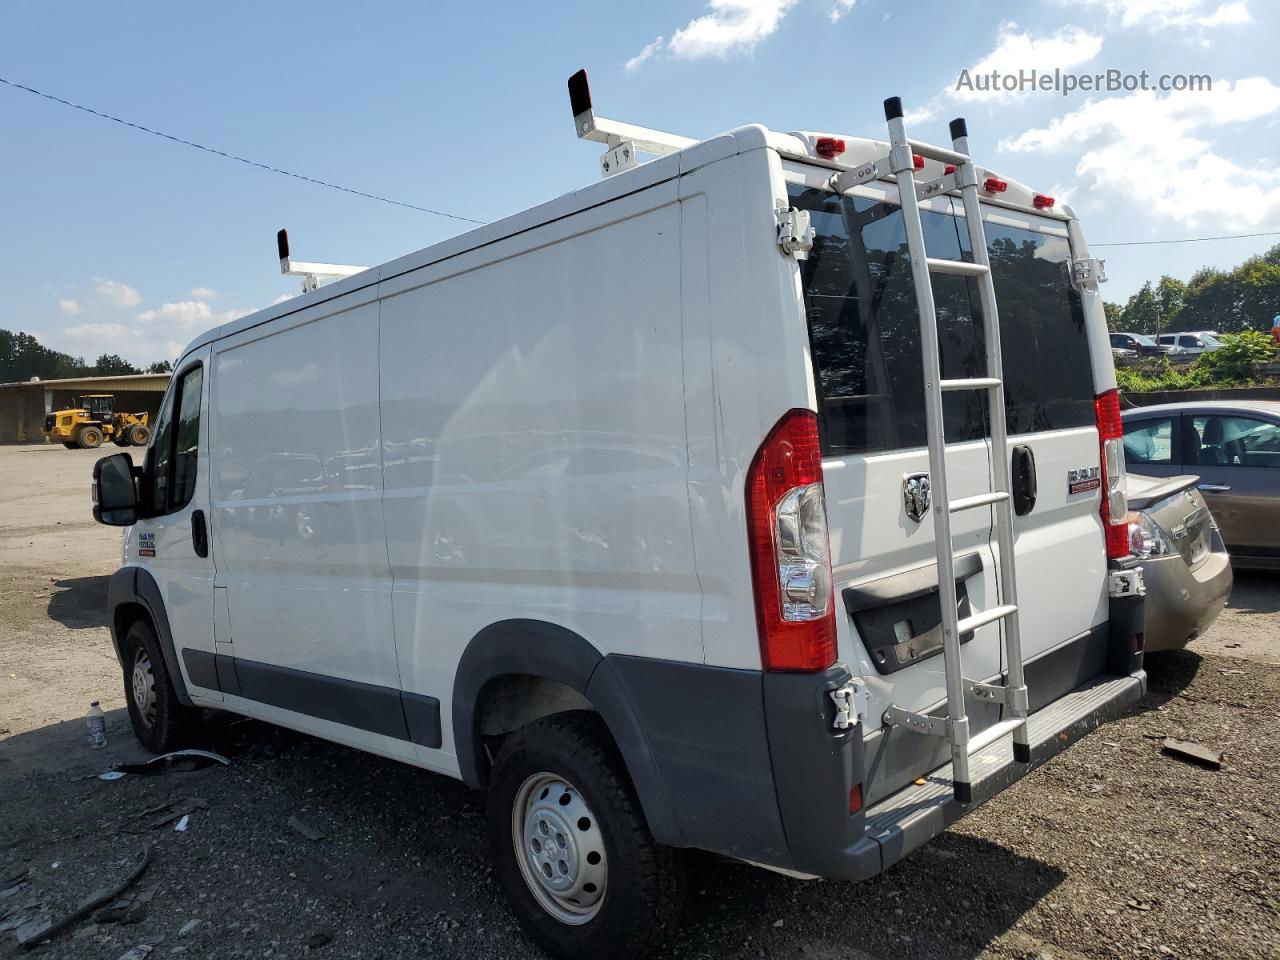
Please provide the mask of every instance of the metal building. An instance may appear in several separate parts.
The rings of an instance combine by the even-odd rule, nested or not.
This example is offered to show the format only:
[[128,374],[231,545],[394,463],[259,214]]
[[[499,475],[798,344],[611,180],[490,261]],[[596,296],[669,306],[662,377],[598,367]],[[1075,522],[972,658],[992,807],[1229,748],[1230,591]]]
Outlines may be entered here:
[[95,393],[110,393],[116,397],[116,410],[149,413],[153,422],[171,375],[164,373],[117,376],[98,376],[53,380],[37,380],[0,384],[0,443],[40,442],[43,438],[42,428],[45,414],[74,406],[81,395]]

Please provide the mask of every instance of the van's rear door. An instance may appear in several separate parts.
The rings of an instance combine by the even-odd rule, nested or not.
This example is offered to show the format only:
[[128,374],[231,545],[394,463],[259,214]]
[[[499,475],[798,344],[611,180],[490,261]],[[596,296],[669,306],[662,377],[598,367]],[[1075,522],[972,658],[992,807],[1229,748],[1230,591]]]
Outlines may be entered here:
[[[928,473],[918,319],[896,188],[872,183],[841,199],[826,189],[825,178],[800,164],[786,165],[791,205],[809,211],[818,236],[801,270],[824,455],[824,475],[835,581],[840,605],[840,655],[868,684],[872,720],[891,703],[915,710],[945,710],[945,677],[940,653],[933,516],[912,517],[907,492],[912,477]],[[1106,560],[1098,513],[1099,489],[1087,481],[1099,461],[1089,343],[1082,311],[1065,272],[1070,258],[1065,229],[1049,219],[992,210],[986,225],[1001,322],[1009,447],[1001,456],[1018,456],[1034,483],[1035,499],[1015,521],[1022,643],[1033,710],[1103,670]],[[992,481],[985,398],[977,392],[944,395],[949,495],[955,499],[991,491]],[[975,281],[947,275],[933,276],[944,378],[985,376],[983,325]],[[886,731],[873,722],[866,732],[868,767],[864,789],[871,803],[950,759],[946,742],[903,730]],[[979,508],[952,515],[961,614],[998,603],[992,510]],[[939,197],[921,205],[929,256],[967,260],[968,242],[960,202]],[[969,680],[995,680],[1005,671],[999,622],[963,639],[964,671]],[[975,733],[1000,718],[999,707],[971,700],[965,706]],[[1082,469],[1087,480],[1070,485],[1069,476]]]
[[[893,703],[915,710],[934,709],[946,699],[940,640],[933,516],[909,516],[905,494],[913,478],[927,476],[924,393],[918,319],[901,212],[894,188],[873,184],[842,200],[825,187],[830,174],[786,163],[791,206],[809,211],[817,236],[801,272],[823,451],[824,480],[836,592],[840,657],[869,684],[871,718]],[[975,392],[944,395],[950,497],[962,498],[992,489],[984,397]],[[871,802],[947,761],[949,747],[942,740],[899,729],[886,733],[868,724],[866,795]],[[969,292],[962,277],[939,276],[934,281],[944,378],[983,376],[983,343],[970,315]],[[971,509],[954,515],[953,526],[962,614],[996,604],[996,571],[991,548],[991,510]],[[960,237],[947,197],[922,203],[921,215],[930,257],[961,259]],[[973,679],[998,678],[1002,669],[999,625],[992,623],[964,641],[965,672]],[[998,707],[972,700],[966,706],[974,733],[999,719]]]
[[[1022,485],[1024,494],[1014,525],[1021,640],[1031,709],[1037,710],[1105,669],[1107,605],[1107,562],[1100,518],[1099,447],[1089,335],[1078,295],[1069,282],[1070,248],[1063,222],[1004,209],[984,208],[984,224],[999,314],[1009,449],[1004,454],[1014,465],[1015,493]],[[962,205],[956,201],[957,224],[967,245]],[[976,281],[969,281],[973,311],[980,314]]]

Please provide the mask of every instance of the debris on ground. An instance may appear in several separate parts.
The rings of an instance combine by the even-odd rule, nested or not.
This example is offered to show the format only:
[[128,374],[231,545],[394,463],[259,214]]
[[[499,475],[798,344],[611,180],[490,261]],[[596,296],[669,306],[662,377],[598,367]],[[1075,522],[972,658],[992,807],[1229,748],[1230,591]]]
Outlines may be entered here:
[[154,887],[131,897],[122,897],[105,907],[97,911],[93,918],[95,924],[112,924],[131,925],[139,922],[145,918],[149,904],[156,891]]
[[136,945],[120,956],[117,960],[143,960],[150,955],[159,944],[163,942],[163,935],[159,935],[148,939]]
[[197,797],[187,797],[164,803],[139,812],[131,817],[119,828],[120,832],[135,834],[139,834],[168,825],[199,809],[207,809],[208,803],[205,799]]
[[185,749],[161,755],[141,763],[118,764],[113,767],[113,771],[125,774],[148,776],[178,772],[190,772],[208,767],[216,763],[225,766],[230,766],[230,760],[219,754],[210,751],[197,749]]
[[185,936],[189,934],[199,927],[202,921],[198,918],[193,918],[183,925],[178,932],[179,937]]
[[97,775],[97,779],[105,781],[112,781],[121,779],[127,775],[123,770],[109,770]]
[[41,918],[19,928],[17,932],[18,944],[24,949],[29,949],[42,942],[51,939],[59,933],[96,909],[120,897],[145,871],[150,862],[150,847],[144,843],[137,862],[126,877],[114,885],[96,890],[83,900],[70,912],[56,920]]
[[185,832],[187,829],[189,824],[190,818],[189,814],[184,814],[174,826],[174,832]]
[[310,840],[315,841],[323,840],[326,836],[322,831],[295,815],[288,818],[287,825],[292,829]]
[[333,938],[332,934],[327,931],[318,931],[310,936],[305,942],[304,945],[307,950],[317,949],[326,945],[332,942]]
[[1163,753],[1199,765],[1216,770],[1221,769],[1223,754],[1197,743],[1169,738],[1163,742]]

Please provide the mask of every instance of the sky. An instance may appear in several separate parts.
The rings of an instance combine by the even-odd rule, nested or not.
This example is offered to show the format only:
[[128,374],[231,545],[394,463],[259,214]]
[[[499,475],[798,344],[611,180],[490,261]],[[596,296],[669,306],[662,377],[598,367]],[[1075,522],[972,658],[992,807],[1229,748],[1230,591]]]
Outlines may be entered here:
[[[701,139],[746,123],[883,138],[882,99],[902,96],[913,137],[946,144],[948,119],[964,114],[978,162],[1074,205],[1109,274],[1105,298],[1120,301],[1163,272],[1185,279],[1202,266],[1230,267],[1280,241],[1280,236],[1184,244],[1103,247],[1099,244],[1280,231],[1280,5],[1270,0],[1028,0],[1015,4],[921,0],[654,0],[646,4],[500,3],[478,7],[416,3],[207,4],[10,2],[0,37],[0,77],[166,133],[296,173],[473,219],[490,222],[594,181],[601,146],[575,139],[564,81],[581,66],[589,69],[597,113]],[[273,235],[286,226],[298,259],[374,265],[463,232],[470,224],[317,186],[164,140],[1,84],[0,327],[33,333],[48,347],[92,359],[108,351],[140,364],[174,358],[196,333],[299,292],[300,280],[279,275]],[[1213,79],[1208,91],[1072,92],[956,89],[960,77],[1031,68],[1079,73],[1205,74]]]

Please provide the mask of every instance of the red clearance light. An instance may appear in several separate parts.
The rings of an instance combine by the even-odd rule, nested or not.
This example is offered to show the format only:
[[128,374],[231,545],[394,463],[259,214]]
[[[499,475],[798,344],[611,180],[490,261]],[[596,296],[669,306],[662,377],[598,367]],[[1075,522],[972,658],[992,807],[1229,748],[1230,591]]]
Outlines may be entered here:
[[914,169],[919,170],[923,169],[925,165],[925,160],[922,156],[913,154],[912,157],[913,165]]
[[987,177],[984,183],[984,191],[991,193],[997,193],[1004,192],[1008,189],[1008,185],[1007,181],[992,177]]
[[1101,517],[1103,525],[1108,559],[1119,559],[1131,554],[1127,521],[1128,509],[1125,482],[1125,464],[1123,446],[1123,430],[1118,389],[1112,389],[1097,395],[1095,402],[1096,422],[1100,440],[1100,459]]
[[836,632],[829,544],[816,413],[796,408],[785,414],[767,435],[751,465],[746,478],[747,527],[762,664],[769,671],[819,671],[831,666],[836,660]]
[[1052,197],[1041,194],[1035,194],[1033,198],[1033,204],[1038,209],[1052,208],[1056,200]]
[[944,168],[944,175],[949,175],[955,172],[957,168],[955,164],[946,164]]
[[857,784],[850,790],[849,797],[849,814],[855,814],[861,811],[863,804],[863,797],[862,784]]
[[822,137],[817,139],[815,146],[815,151],[823,158],[831,159],[844,153],[846,149],[846,144],[844,140],[839,138],[826,137]]

